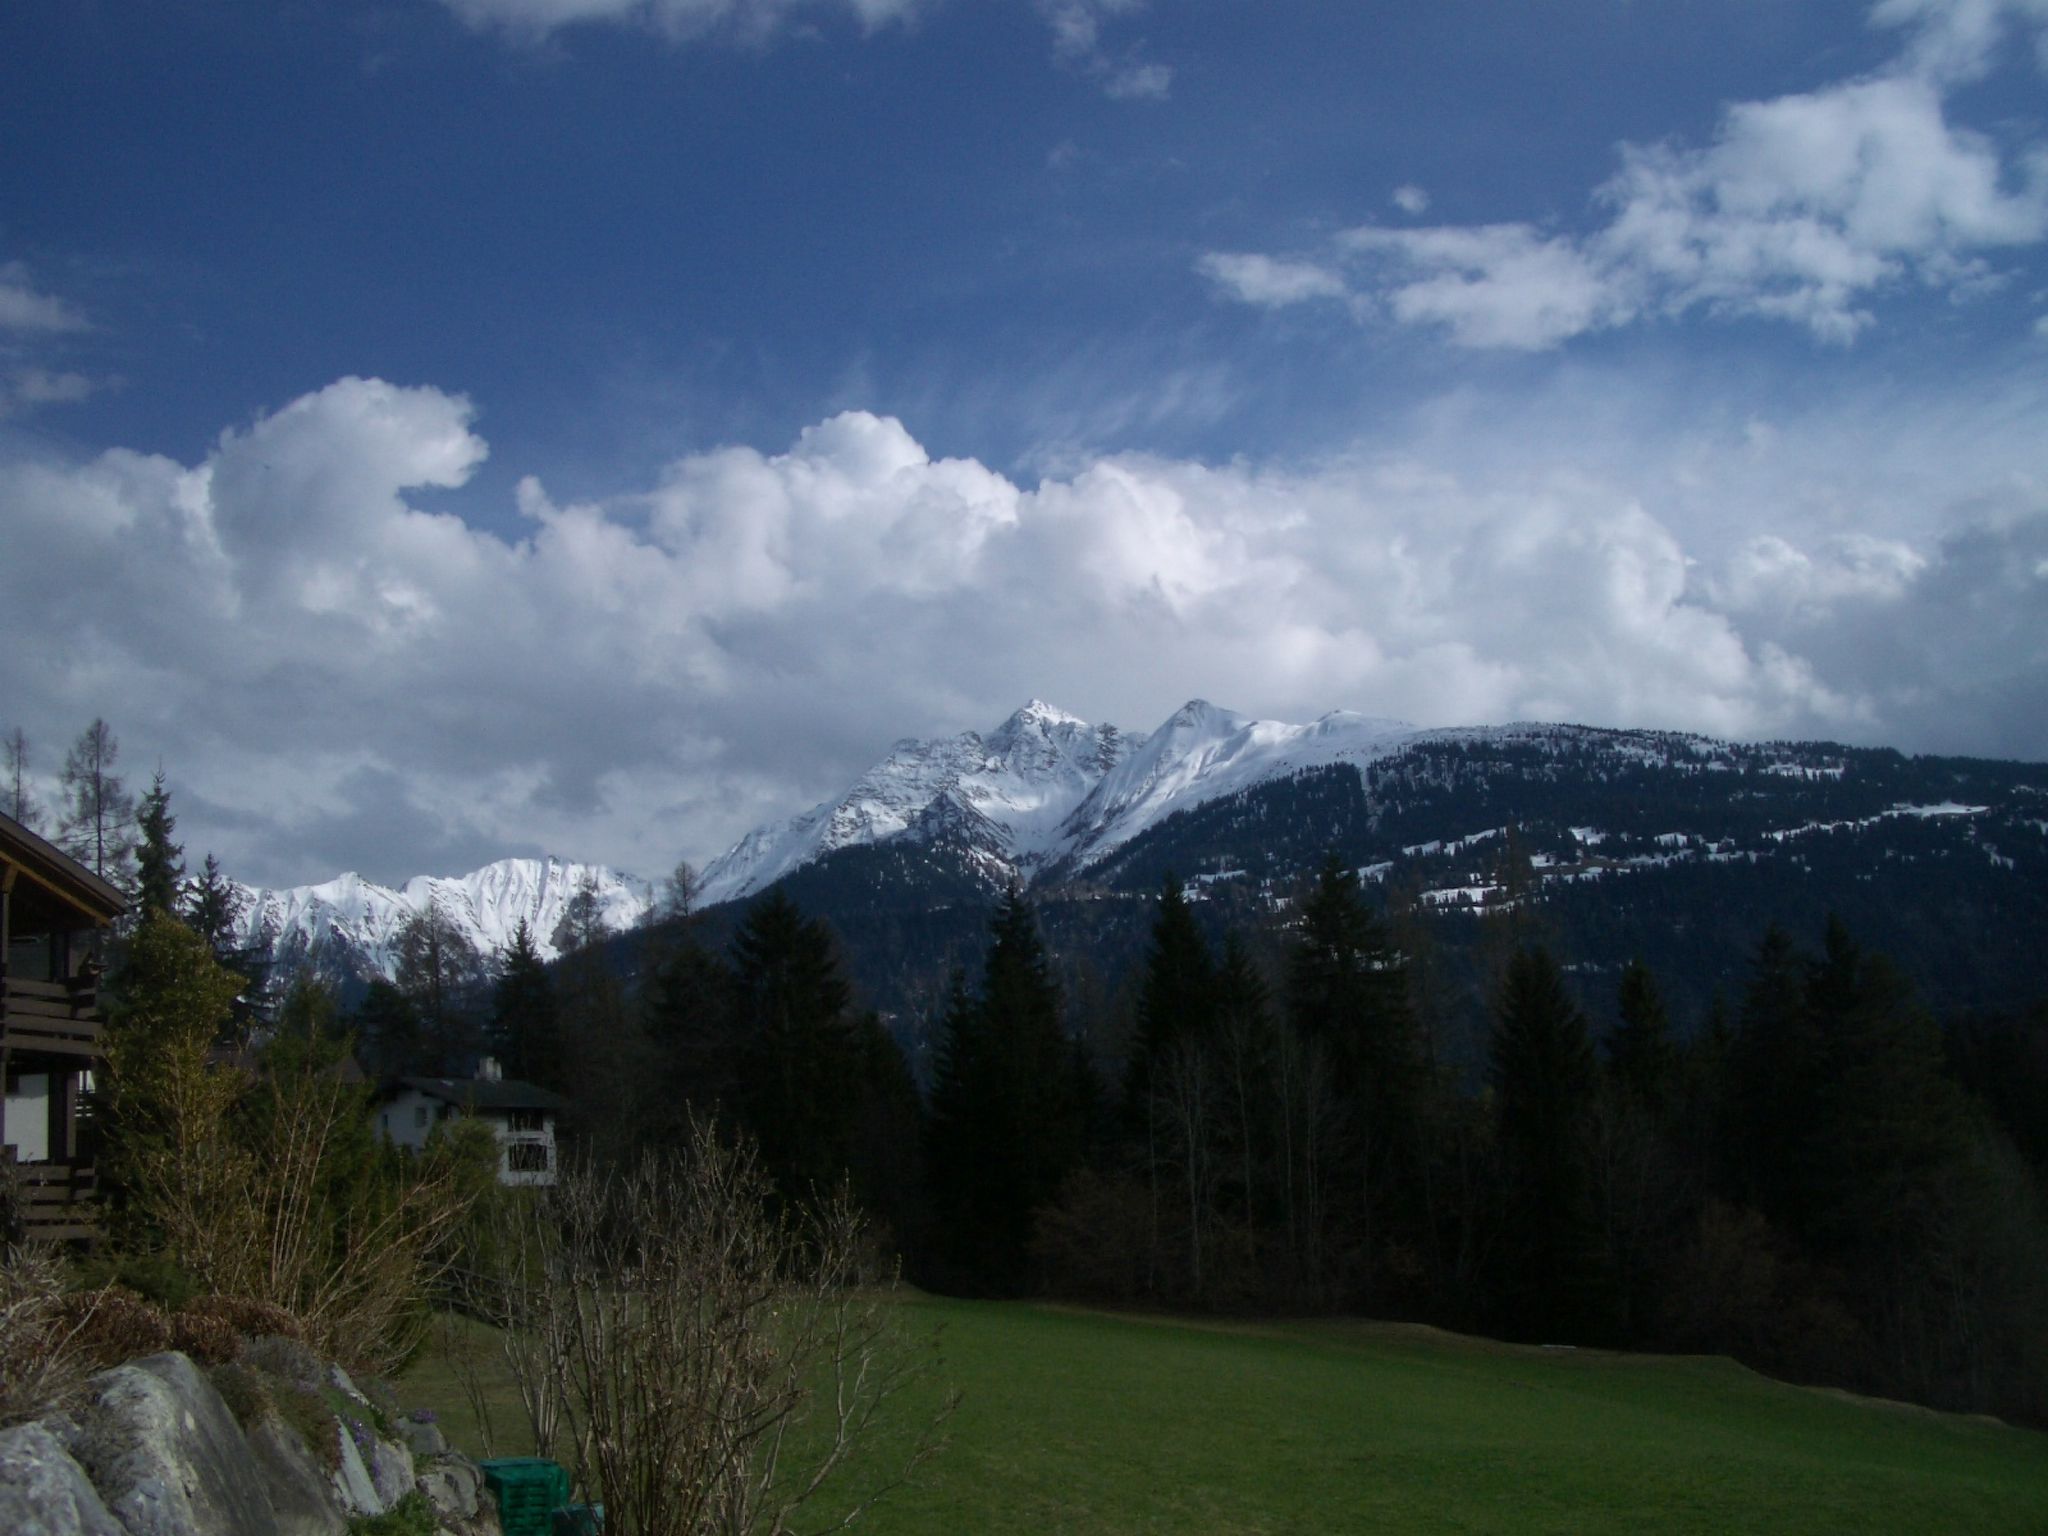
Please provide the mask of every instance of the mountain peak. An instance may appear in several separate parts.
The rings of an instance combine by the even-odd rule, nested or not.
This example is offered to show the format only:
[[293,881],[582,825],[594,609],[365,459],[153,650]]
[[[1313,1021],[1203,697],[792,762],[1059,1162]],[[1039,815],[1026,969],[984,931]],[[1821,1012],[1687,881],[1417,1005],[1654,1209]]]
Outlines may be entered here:
[[997,734],[1028,726],[1087,725],[1086,721],[1038,698],[1034,697],[1009,716],[997,730]]

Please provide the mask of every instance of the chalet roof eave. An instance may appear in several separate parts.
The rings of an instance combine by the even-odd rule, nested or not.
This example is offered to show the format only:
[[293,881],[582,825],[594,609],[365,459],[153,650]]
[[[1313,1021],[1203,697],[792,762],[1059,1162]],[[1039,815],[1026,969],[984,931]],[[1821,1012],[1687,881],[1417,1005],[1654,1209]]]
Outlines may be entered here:
[[128,909],[124,893],[52,843],[6,815],[0,813],[0,865],[12,867],[63,900],[89,914],[99,925],[111,923]]

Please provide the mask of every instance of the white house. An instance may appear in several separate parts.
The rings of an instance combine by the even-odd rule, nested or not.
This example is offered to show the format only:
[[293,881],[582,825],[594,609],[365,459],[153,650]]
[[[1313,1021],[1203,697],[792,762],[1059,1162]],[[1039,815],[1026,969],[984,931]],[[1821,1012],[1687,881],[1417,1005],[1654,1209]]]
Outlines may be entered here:
[[416,1150],[423,1147],[435,1126],[455,1115],[473,1115],[491,1124],[500,1148],[499,1181],[507,1185],[551,1185],[557,1173],[556,1119],[569,1102],[559,1095],[526,1082],[504,1079],[497,1061],[485,1057],[473,1079],[402,1076],[386,1092],[377,1111],[379,1132],[390,1142]]

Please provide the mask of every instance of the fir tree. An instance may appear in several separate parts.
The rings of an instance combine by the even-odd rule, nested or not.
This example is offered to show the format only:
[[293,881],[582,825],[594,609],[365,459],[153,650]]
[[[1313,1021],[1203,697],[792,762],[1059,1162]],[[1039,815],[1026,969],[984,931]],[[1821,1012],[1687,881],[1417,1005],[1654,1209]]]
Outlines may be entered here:
[[1162,886],[1143,983],[1137,1003],[1137,1036],[1126,1072],[1126,1098],[1131,1103],[1143,1103],[1160,1061],[1178,1046],[1204,1047],[1213,1039],[1216,1002],[1215,965],[1177,879],[1169,873]]
[[157,769],[138,816],[139,839],[136,847],[137,897],[141,910],[178,915],[183,881],[182,846],[170,840],[176,823],[169,810],[169,797],[162,769]]

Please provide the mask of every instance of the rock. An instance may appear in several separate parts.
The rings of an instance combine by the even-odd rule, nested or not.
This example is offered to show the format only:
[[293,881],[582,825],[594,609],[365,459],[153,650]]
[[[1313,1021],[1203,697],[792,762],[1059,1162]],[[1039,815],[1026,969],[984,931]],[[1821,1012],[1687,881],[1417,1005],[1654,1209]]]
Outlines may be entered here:
[[450,1454],[435,1459],[422,1466],[416,1478],[416,1485],[445,1523],[450,1519],[471,1519],[477,1514],[482,1483],[481,1469],[464,1455]]
[[443,1433],[437,1423],[406,1419],[400,1421],[397,1427],[400,1436],[417,1458],[447,1454],[449,1447]]
[[29,1423],[0,1433],[0,1528],[14,1536],[126,1536],[92,1485],[84,1469],[75,1461],[55,1434],[42,1423]]
[[373,1485],[384,1509],[389,1509],[414,1488],[415,1474],[413,1457],[408,1447],[378,1438],[372,1438],[364,1451],[364,1459]]
[[249,1444],[219,1395],[187,1356],[175,1352],[149,1356],[100,1374],[89,1381],[87,1402],[77,1413],[72,1449],[109,1511],[130,1536],[280,1536],[277,1520],[253,1470]]
[[265,1415],[245,1434],[265,1493],[275,1515],[281,1536],[343,1536],[348,1524],[331,1495],[325,1471],[299,1434],[273,1415]]
[[346,1426],[337,1424],[335,1428],[340,1450],[340,1465],[331,1475],[330,1483],[345,1512],[353,1516],[381,1515],[388,1507],[381,1502],[378,1491],[354,1439]]

